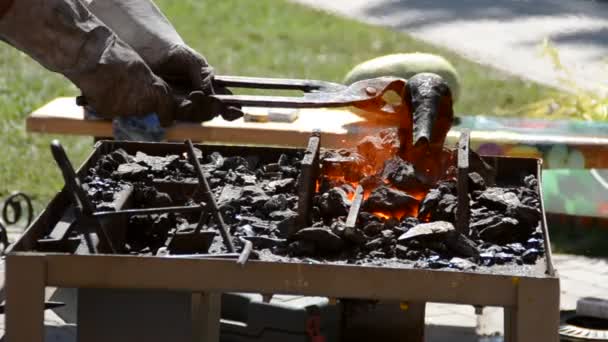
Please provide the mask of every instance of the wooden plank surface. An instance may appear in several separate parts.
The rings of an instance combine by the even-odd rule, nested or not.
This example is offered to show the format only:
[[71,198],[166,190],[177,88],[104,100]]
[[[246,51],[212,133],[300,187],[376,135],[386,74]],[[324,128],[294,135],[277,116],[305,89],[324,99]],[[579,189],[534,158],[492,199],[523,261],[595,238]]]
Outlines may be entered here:
[[[301,109],[298,118],[293,123],[275,122],[245,122],[243,118],[230,122],[218,117],[205,123],[177,123],[167,129],[167,140],[174,141],[181,141],[185,139],[191,139],[197,141],[243,144],[304,146],[314,129],[321,129],[325,144],[337,145],[341,143],[343,139],[352,138],[369,134],[368,129],[378,130],[389,126],[370,126],[365,119],[359,116],[352,111],[343,109]],[[112,137],[112,132],[111,122],[106,120],[84,120],[84,113],[83,108],[76,105],[74,98],[65,97],[54,100],[30,114],[26,120],[27,132],[105,137]]]

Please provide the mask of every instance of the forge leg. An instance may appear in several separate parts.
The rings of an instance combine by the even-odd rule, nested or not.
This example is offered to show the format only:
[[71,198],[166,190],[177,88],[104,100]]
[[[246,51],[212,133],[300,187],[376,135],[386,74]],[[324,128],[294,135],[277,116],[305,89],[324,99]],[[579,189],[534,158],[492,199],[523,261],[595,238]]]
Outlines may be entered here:
[[193,331],[195,335],[195,341],[206,342],[218,342],[220,335],[220,325],[221,303],[221,293],[210,292],[206,293],[197,293],[193,294]]
[[46,267],[44,259],[38,256],[19,256],[9,255],[6,260],[7,264],[6,271],[6,329],[5,340],[13,342],[40,342],[44,341],[44,304]]
[[555,342],[559,341],[560,308],[559,303],[559,281],[556,279],[524,279],[520,280],[518,285],[517,308],[513,310],[510,316],[510,341],[523,342],[544,341],[551,342]]
[[515,319],[515,307],[504,307],[504,342],[516,342],[515,335],[516,331],[515,322],[514,317]]

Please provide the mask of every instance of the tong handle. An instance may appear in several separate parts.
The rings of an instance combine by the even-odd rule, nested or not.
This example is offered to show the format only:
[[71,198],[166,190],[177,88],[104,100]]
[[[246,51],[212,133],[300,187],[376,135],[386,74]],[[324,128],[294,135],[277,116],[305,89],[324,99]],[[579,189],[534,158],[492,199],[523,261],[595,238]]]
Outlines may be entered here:
[[217,75],[214,78],[214,84],[224,87],[246,88],[253,89],[266,89],[289,90],[299,90],[304,92],[323,91],[337,91],[345,88],[345,86],[337,83],[317,80],[299,79],[273,78],[247,77],[239,76]]

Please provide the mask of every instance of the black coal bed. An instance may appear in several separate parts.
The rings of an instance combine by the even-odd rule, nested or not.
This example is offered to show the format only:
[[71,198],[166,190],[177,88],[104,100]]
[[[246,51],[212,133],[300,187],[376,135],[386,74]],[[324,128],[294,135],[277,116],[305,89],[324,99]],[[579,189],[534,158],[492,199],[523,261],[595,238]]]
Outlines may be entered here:
[[[189,161],[186,145],[175,143],[100,142],[79,173],[83,187],[114,247],[113,253],[143,256],[181,257],[236,257],[248,240],[254,246],[249,258],[270,261],[345,264],[529,274],[546,270],[544,224],[538,182],[540,164],[534,159],[479,156],[471,151],[466,176],[469,221],[464,229],[459,226],[459,189],[458,149],[445,148],[432,158],[436,162],[409,160],[398,152],[399,141],[396,130],[385,130],[361,140],[355,147],[340,149],[322,149],[318,135],[311,137],[308,149],[295,149],[196,145],[195,153],[237,252],[230,254],[200,187],[195,166]],[[94,236],[95,232],[77,217],[64,190],[52,203],[35,225],[36,242],[29,248],[43,252],[91,253],[81,236],[83,230]],[[128,212],[133,210],[141,212],[127,215],[111,215],[113,211]],[[164,212],[145,212],[155,208],[167,208]]]

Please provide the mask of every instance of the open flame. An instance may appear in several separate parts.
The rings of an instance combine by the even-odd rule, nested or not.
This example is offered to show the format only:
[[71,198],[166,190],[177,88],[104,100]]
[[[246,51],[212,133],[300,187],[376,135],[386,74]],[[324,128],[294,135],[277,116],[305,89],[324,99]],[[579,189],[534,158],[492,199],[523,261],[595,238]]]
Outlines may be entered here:
[[[437,182],[450,176],[450,167],[456,166],[450,150],[429,151],[427,147],[417,148],[404,152],[394,147],[398,146],[398,141],[390,142],[391,139],[398,139],[398,135],[384,132],[384,140],[389,140],[389,143],[375,144],[373,151],[366,151],[360,142],[356,149],[341,149],[326,158],[322,159],[322,179],[316,183],[316,193],[327,191],[333,187],[341,187],[346,193],[348,199],[352,204],[357,186],[361,185],[364,189],[363,200],[367,200],[372,192],[382,186],[392,189],[415,199],[404,206],[395,207],[388,210],[370,210],[372,214],[383,220],[394,218],[400,220],[406,217],[418,217],[419,206],[426,196],[429,190],[437,185]],[[386,175],[388,160],[397,160],[405,165],[412,165],[415,175],[411,180],[397,184]],[[420,220],[429,222],[430,217],[424,217]]]

